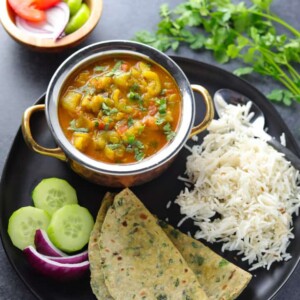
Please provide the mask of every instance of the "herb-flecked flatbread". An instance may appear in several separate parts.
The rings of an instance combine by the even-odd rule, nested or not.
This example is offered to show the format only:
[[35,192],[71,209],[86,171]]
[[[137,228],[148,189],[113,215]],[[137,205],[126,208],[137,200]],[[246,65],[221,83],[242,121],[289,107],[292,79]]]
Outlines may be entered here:
[[[210,300],[229,300],[236,299],[248,284],[251,279],[251,274],[241,269],[218,255],[199,241],[181,232],[170,225],[163,221],[158,220],[156,221],[179,251],[191,269],[195,274],[202,288]],[[89,245],[89,257],[91,269],[91,285],[94,295],[100,300],[110,300],[114,299],[110,294],[106,286],[101,263],[99,243],[102,225],[109,207],[113,204],[115,194],[107,193],[102,201],[101,206],[96,219],[94,228],[91,234]],[[136,198],[133,205],[140,203]],[[128,196],[134,196],[130,191]],[[138,231],[133,234],[139,234]],[[122,298],[123,293],[120,297]]]
[[229,300],[236,299],[244,289],[245,289],[252,277],[251,274],[236,266],[223,258],[217,254],[200,242],[174,228],[170,225],[160,220],[159,223],[165,232],[180,252],[192,270],[196,275],[201,286],[206,293],[209,299],[214,300]]
[[101,259],[103,260],[102,268],[104,276],[105,283],[112,298],[118,300],[141,299],[162,300],[166,299],[171,300],[197,300],[208,299],[200,285],[195,274],[190,268],[178,250],[166,235],[156,220],[133,193],[129,189],[125,189],[115,197],[113,205],[108,210],[103,224],[99,242]]
[[101,230],[103,222],[107,212],[108,208],[113,204],[114,194],[110,193],[106,193],[102,201],[101,206],[96,219],[93,229],[91,233],[89,242],[88,246],[88,250],[89,260],[90,264],[91,278],[90,282],[92,290],[98,300],[111,300],[113,299],[110,295],[105,285],[103,271],[102,272],[100,253],[100,249],[98,245]]

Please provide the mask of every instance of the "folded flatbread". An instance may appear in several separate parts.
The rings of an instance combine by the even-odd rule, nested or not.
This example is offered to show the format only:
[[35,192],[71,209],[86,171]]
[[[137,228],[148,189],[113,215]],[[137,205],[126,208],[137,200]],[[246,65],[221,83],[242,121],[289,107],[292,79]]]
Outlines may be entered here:
[[[214,300],[228,300],[234,299],[242,292],[249,282],[251,278],[251,274],[243,270],[231,263],[221,257],[200,242],[174,228],[166,223],[155,219],[130,190],[126,189],[117,196],[114,203],[114,195],[109,193],[106,194],[103,200],[90,238],[89,249],[89,255],[91,270],[91,287],[98,300],[127,299],[143,299],[137,295],[136,298],[127,298],[120,286],[113,286],[120,298],[113,298],[110,293],[107,287],[107,276],[105,279],[103,275],[109,273],[114,277],[118,270],[111,267],[111,271],[103,271],[108,268],[107,261],[100,258],[100,249],[98,243],[104,231],[111,232],[111,221],[107,223],[108,227],[107,230],[103,228],[101,233],[102,226],[109,207],[113,205],[110,218],[119,218],[120,222],[118,226],[123,230],[114,233],[114,237],[109,244],[115,244],[115,236],[117,236],[117,244],[120,244],[120,234],[127,242],[127,251],[130,256],[138,254],[136,261],[142,261],[140,265],[147,264],[155,264],[155,258],[159,263],[159,258],[151,257],[149,261],[149,252],[156,252],[155,257],[165,255],[165,252],[158,251],[150,240],[153,236],[152,229],[164,237],[164,244],[166,235],[157,228],[156,223],[160,226],[168,237],[179,251],[185,261],[196,276],[199,283],[209,299]],[[120,272],[126,271],[123,265],[118,261],[122,256],[117,255],[117,251],[113,253],[112,262],[115,257]],[[190,299],[188,297],[184,298],[169,297],[167,298],[161,293],[156,298],[148,297],[144,299]],[[147,246],[150,248],[145,253],[146,256],[144,260],[141,259],[141,245]],[[147,282],[151,285],[156,284],[152,280],[153,276],[143,276],[134,280],[138,281],[144,277],[148,277]],[[142,226],[149,217],[148,223],[151,224],[151,230],[147,230],[147,226]],[[129,230],[129,224],[126,219],[130,216],[132,231]],[[127,289],[131,289],[133,283],[131,279]],[[174,260],[168,254],[165,259]],[[179,284],[176,279],[174,285]],[[135,269],[140,267],[135,264]],[[145,243],[147,238],[149,243]],[[145,271],[145,266],[141,269]],[[141,291],[143,295],[143,289]]]
[[94,227],[91,233],[88,246],[88,250],[89,260],[90,264],[91,278],[90,282],[92,290],[97,299],[106,300],[110,300],[114,299],[110,296],[105,284],[104,277],[101,264],[100,253],[100,249],[98,245],[102,226],[104,220],[108,209],[113,204],[114,194],[110,193],[106,193],[103,199],[95,222]]
[[125,189],[114,198],[114,203],[108,210],[102,226],[99,243],[101,259],[103,260],[102,268],[104,275],[105,284],[111,296],[117,300],[141,299],[166,300],[197,300],[208,299],[200,285],[195,274],[190,268],[180,253],[157,223],[157,219],[151,214],[139,200],[129,189]]
[[175,229],[170,225],[162,221],[158,221],[170,239],[180,252],[192,270],[196,275],[201,286],[206,293],[209,299],[214,300],[227,300],[236,299],[246,287],[252,278],[251,274],[247,272],[223,258],[199,241]]

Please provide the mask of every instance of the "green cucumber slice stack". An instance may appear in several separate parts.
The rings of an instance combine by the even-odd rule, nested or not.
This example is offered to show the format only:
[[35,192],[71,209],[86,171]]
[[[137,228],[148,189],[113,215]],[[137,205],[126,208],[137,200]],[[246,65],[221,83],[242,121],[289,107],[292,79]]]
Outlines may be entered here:
[[58,178],[52,177],[54,178],[47,178],[42,180],[34,189],[32,193],[32,197],[33,201],[35,207],[42,209],[46,211],[51,215],[57,210],[63,206],[67,204],[77,204],[78,202],[77,195],[75,190],[66,180]]

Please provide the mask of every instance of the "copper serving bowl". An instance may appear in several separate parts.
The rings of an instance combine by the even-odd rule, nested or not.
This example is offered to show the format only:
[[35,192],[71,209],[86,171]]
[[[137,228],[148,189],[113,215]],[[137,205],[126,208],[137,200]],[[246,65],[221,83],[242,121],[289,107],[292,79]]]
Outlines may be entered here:
[[[199,85],[191,85],[183,72],[177,64],[169,57],[163,53],[151,47],[138,43],[130,41],[108,41],[91,45],[78,51],[65,60],[57,70],[53,76],[48,87],[46,95],[45,105],[35,105],[27,109],[24,114],[22,124],[23,133],[25,140],[31,149],[41,154],[59,159],[68,163],[71,169],[86,179],[99,184],[114,187],[125,187],[142,184],[160,175],[171,163],[190,137],[197,134],[205,129],[213,119],[214,113],[212,100],[207,90],[203,87]],[[87,156],[75,148],[68,140],[64,134],[59,122],[58,115],[58,101],[63,87],[71,74],[83,66],[87,65],[101,58],[117,54],[121,54],[130,55],[151,61],[159,65],[171,74],[179,87],[182,98],[181,116],[176,134],[173,140],[162,149],[155,154],[141,161],[126,164],[108,163],[97,161]],[[54,139],[58,145],[58,148],[49,149],[37,144],[32,136],[30,128],[30,119],[33,113],[40,110],[45,110],[47,122]],[[195,112],[195,103],[193,91],[201,94],[206,106],[206,112],[204,118],[200,124],[194,126]]]

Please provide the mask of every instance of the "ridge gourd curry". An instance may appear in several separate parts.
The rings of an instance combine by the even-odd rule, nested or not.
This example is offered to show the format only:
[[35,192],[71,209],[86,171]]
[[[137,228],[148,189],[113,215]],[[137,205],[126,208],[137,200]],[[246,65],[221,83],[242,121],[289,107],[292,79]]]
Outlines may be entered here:
[[173,77],[164,69],[155,63],[137,56],[125,55],[115,55],[99,59],[74,74],[67,82],[61,94],[58,107],[59,121],[65,135],[75,148],[93,159],[107,163],[131,163],[139,161],[156,153],[173,139],[179,122],[181,111],[181,94]]

